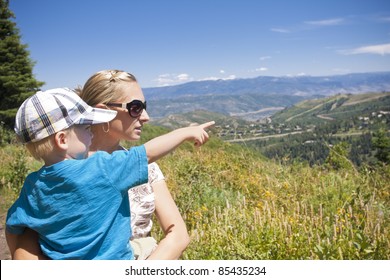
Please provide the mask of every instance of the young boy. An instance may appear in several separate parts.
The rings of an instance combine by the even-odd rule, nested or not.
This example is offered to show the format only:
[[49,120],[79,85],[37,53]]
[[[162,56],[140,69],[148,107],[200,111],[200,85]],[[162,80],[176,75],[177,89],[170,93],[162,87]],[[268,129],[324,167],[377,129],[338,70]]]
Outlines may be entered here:
[[19,197],[9,210],[6,223],[7,237],[11,251],[16,246],[15,235],[21,234],[27,227],[38,233],[42,252],[51,259],[133,259],[133,251],[129,244],[130,236],[130,217],[127,193],[130,188],[146,182],[148,178],[148,164],[165,155],[187,140],[194,140],[196,145],[201,145],[208,140],[208,133],[204,130],[215,123],[211,122],[198,126],[182,128],[156,138],[139,147],[135,147],[127,151],[118,151],[111,154],[104,152],[98,152],[86,159],[92,136],[89,125],[108,122],[115,117],[116,111],[93,108],[89,106],[75,93],[67,89],[55,89],[36,93],[22,104],[16,115],[15,132],[34,157],[44,161],[44,166],[39,170],[28,175]]

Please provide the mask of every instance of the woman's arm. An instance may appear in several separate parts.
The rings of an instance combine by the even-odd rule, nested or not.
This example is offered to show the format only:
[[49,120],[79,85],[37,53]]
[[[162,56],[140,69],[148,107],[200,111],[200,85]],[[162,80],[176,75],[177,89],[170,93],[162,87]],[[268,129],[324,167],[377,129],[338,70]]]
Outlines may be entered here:
[[186,226],[178,209],[167,187],[165,180],[160,180],[152,184],[155,196],[155,213],[158,221],[165,235],[165,236],[159,243],[157,247],[148,258],[148,260],[171,260],[178,259],[189,244],[190,240]]
[[27,228],[22,235],[18,235],[12,234],[6,231],[6,236],[7,242],[11,255],[12,259],[17,260],[46,260],[48,259],[42,252],[39,245],[38,238],[38,234],[34,231],[28,228]]

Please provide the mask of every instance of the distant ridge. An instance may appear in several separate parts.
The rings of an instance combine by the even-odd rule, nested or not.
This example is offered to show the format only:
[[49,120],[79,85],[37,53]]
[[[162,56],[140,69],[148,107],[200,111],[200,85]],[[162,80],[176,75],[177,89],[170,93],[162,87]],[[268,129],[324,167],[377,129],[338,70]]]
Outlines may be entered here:
[[257,111],[268,111],[263,109],[274,107],[286,107],[303,100],[334,95],[349,93],[353,94],[362,93],[390,91],[390,72],[372,72],[368,73],[355,73],[342,75],[324,76],[260,76],[255,78],[226,80],[213,80],[193,82],[172,86],[143,89],[145,96],[149,103],[149,111],[152,117],[158,118],[173,114],[190,112],[196,110],[207,110],[229,115],[240,114]]
[[[239,116],[228,116],[212,112],[204,111],[194,111],[189,113],[179,114],[173,114],[157,120],[152,121],[152,124],[172,129],[189,125],[192,123],[202,123],[211,119],[216,121],[216,126],[223,127],[239,127],[244,130],[248,131],[253,130],[250,125],[259,123],[264,124],[268,123],[288,125],[290,128],[305,125],[311,129],[315,126],[337,122],[349,121],[354,118],[359,118],[383,115],[390,115],[390,92],[384,92],[382,93],[348,94],[339,94],[320,98],[304,100],[282,110],[280,110],[259,122],[255,122],[247,121]],[[233,141],[236,142],[243,142],[249,140],[245,138],[257,139],[254,134]],[[273,132],[278,135],[283,136],[280,132]],[[257,138],[267,138],[262,135]],[[285,133],[291,132],[286,130]],[[299,129],[299,133],[303,132]]]
[[272,94],[305,95],[323,95],[327,96],[339,93],[356,93],[386,91],[390,91],[390,72],[370,72],[368,73],[356,73],[340,75],[326,76],[260,76],[255,78],[224,80],[211,80],[190,82],[178,85],[161,87],[145,88],[144,93],[149,99],[172,98],[180,96],[185,96],[211,94],[231,94],[254,93]]

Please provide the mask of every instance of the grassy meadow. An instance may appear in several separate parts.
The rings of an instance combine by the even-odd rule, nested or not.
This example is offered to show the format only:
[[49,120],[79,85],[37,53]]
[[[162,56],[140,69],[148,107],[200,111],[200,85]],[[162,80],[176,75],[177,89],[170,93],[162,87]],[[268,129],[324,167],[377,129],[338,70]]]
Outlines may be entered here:
[[[286,260],[317,259],[325,260],[334,259],[351,259],[367,260],[390,259],[390,218],[389,214],[390,190],[390,166],[367,167],[357,170],[353,168],[334,170],[323,166],[313,167],[298,163],[286,164],[265,159],[244,147],[225,143],[212,136],[211,140],[203,147],[196,149],[189,144],[184,145],[158,162],[187,225],[192,240],[182,259],[225,260],[241,259]],[[31,158],[20,145],[3,143],[7,136],[3,130],[0,151],[0,187],[1,197],[0,202],[1,218],[17,196],[26,173],[39,168],[41,164]],[[161,231],[155,225],[153,235],[158,239],[162,235]],[[154,133],[161,132],[158,128]]]

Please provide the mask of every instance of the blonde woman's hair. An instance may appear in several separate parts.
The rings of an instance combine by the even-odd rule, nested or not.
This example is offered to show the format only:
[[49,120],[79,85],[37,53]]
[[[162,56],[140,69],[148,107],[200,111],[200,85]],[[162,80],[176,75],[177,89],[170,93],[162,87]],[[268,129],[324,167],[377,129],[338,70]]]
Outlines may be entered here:
[[128,83],[137,82],[135,76],[127,72],[119,70],[104,70],[96,73],[91,76],[87,81],[82,88],[79,87],[75,90],[84,101],[91,106],[95,106],[100,103],[103,104],[119,101],[125,97],[123,90],[119,90],[123,87],[123,83]]

